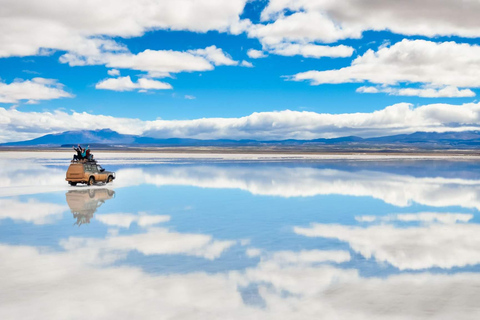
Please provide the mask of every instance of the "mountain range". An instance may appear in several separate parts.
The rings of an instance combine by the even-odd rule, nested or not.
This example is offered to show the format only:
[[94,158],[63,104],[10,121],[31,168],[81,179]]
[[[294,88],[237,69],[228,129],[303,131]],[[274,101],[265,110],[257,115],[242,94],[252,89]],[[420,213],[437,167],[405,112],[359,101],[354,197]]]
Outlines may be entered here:
[[314,146],[373,147],[406,146],[422,148],[445,148],[472,149],[480,146],[480,131],[450,132],[439,133],[433,132],[417,132],[410,134],[406,134],[369,138],[350,136],[328,139],[298,140],[293,139],[272,141],[219,139],[213,140],[207,140],[176,138],[159,139],[157,138],[123,134],[107,129],[97,130],[69,131],[61,133],[49,134],[32,140],[4,143],[0,146],[19,147],[38,147],[42,146],[55,147],[70,147],[78,143],[84,146],[88,144],[92,147],[160,147],[191,146],[228,146],[232,147],[247,146]]

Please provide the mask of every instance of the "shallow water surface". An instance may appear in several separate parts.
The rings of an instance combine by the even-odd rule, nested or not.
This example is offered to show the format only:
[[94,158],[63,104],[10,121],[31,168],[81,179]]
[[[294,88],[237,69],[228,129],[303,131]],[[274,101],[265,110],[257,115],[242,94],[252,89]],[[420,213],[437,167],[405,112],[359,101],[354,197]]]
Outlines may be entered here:
[[69,154],[48,158],[43,154],[0,153],[0,319],[479,319],[480,309],[477,298],[480,294],[480,164],[473,161],[412,160],[378,161],[313,159],[261,161],[189,158],[122,157],[110,155],[103,165],[117,172],[117,180],[108,185],[69,187],[64,179]]

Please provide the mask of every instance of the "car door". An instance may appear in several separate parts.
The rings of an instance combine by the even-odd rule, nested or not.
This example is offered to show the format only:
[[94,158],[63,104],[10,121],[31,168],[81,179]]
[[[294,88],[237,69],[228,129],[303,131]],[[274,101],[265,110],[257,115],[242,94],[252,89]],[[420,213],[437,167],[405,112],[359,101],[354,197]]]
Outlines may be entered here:
[[93,165],[95,171],[97,176],[98,176],[98,179],[96,178],[97,181],[101,181],[105,182],[107,178],[107,175],[104,173],[100,171],[101,167],[97,165]]

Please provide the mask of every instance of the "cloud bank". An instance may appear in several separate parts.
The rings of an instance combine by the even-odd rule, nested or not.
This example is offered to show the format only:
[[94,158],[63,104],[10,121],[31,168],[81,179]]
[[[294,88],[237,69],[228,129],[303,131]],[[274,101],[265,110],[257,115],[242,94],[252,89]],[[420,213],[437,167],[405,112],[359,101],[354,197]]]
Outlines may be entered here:
[[477,75],[480,71],[480,46],[453,42],[438,43],[424,40],[408,40],[404,39],[396,44],[381,48],[377,51],[370,50],[353,60],[350,66],[341,69],[321,71],[309,71],[296,74],[290,78],[295,81],[309,81],[312,85],[368,82],[388,86],[392,86],[407,83],[420,83],[434,88],[414,89],[383,88],[385,89],[368,88],[359,89],[360,92],[374,93],[382,91],[396,95],[435,97],[462,97],[475,95],[471,90],[459,90],[458,87],[475,88],[480,88],[480,80]]
[[0,13],[0,28],[3,32],[0,36],[0,57],[37,55],[45,49],[65,51],[85,56],[95,56],[105,52],[123,50],[123,46],[108,38],[113,37],[129,38],[142,36],[145,32],[153,30],[182,30],[196,32],[205,32],[213,30],[224,32],[234,31],[239,32],[243,28],[239,16],[243,11],[246,0],[233,0],[229,1],[217,0],[127,0],[119,2],[112,0],[99,2],[94,1],[67,0],[58,3],[54,1],[47,1],[40,3],[34,0],[24,0],[20,1],[2,1],[2,13]]
[[480,37],[480,23],[477,14],[480,10],[480,3],[476,1],[464,1],[460,6],[457,0],[426,0],[421,2],[413,0],[400,1],[390,0],[341,0],[337,1],[321,0],[271,0],[261,14],[262,21],[271,23],[259,26],[256,35],[262,37],[268,42],[282,41],[286,38],[291,41],[310,41],[333,42],[343,39],[360,37],[363,32],[368,30],[381,31],[387,30],[397,34],[410,35],[421,35],[429,37],[441,36]]
[[0,141],[3,142],[34,138],[49,133],[73,130],[90,130],[108,128],[123,134],[140,134],[160,138],[176,137],[181,138],[216,139],[222,138],[271,140],[282,139],[304,139],[327,138],[352,135],[365,137],[380,136],[421,131],[438,132],[476,130],[480,129],[480,103],[469,103],[460,105],[440,104],[432,104],[415,107],[406,103],[400,103],[369,113],[353,113],[337,114],[291,111],[261,112],[238,118],[206,118],[190,120],[157,120],[147,121],[131,118],[118,118],[110,116],[74,112],[70,113],[58,110],[51,112],[24,112],[17,110],[0,108]]

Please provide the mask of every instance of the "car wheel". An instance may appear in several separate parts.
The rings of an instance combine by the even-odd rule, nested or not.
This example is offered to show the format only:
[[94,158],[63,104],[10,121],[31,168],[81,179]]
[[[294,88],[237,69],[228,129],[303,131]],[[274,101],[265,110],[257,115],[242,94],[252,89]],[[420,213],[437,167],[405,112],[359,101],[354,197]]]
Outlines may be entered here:
[[70,182],[68,183],[72,186],[76,186],[78,184],[75,182]]
[[91,176],[88,181],[88,185],[90,185],[90,186],[94,184],[95,180],[93,176]]
[[113,177],[111,176],[109,176],[107,180],[107,183],[111,183],[113,181]]

